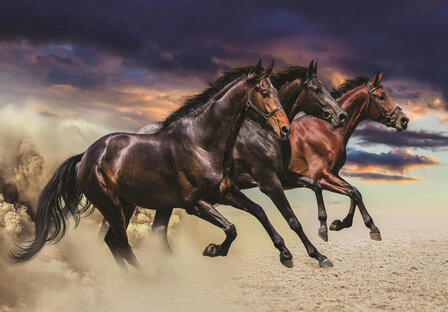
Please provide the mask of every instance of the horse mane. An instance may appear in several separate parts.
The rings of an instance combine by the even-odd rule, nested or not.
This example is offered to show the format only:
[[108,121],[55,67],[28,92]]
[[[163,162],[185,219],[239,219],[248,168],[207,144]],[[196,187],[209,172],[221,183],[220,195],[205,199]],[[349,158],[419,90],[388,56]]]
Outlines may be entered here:
[[345,80],[338,88],[333,88],[333,90],[331,94],[334,99],[337,99],[346,93],[362,85],[365,85],[369,80],[369,78],[363,77],[356,77],[354,78]]
[[272,74],[271,77],[271,81],[278,91],[281,87],[281,86],[288,82],[294,81],[296,79],[305,79],[306,77],[307,67],[299,66],[295,65],[293,66],[291,65],[287,65],[286,67],[279,71]]
[[161,124],[160,129],[161,130],[165,128],[175,121],[187,117],[194,117],[198,115],[202,112],[202,108],[216,95],[229,84],[237,79],[249,74],[256,66],[246,66],[232,69],[232,70],[222,73],[218,79],[212,83],[204,90],[201,93],[188,97],[180,107],[169,115]]

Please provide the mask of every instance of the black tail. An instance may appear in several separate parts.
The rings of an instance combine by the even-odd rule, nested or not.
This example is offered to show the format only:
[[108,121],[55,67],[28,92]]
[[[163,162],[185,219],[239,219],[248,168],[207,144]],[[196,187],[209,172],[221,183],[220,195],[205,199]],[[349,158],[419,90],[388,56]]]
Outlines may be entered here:
[[20,247],[10,253],[10,257],[17,263],[28,261],[36,255],[42,248],[46,242],[53,241],[57,242],[65,235],[68,216],[72,215],[75,221],[75,226],[79,225],[80,214],[88,210],[91,205],[87,200],[82,204],[81,201],[83,196],[78,186],[76,170],[76,165],[82,160],[84,153],[72,157],[66,160],[56,171],[41,193],[38,200],[35,219],[35,238],[28,246]]

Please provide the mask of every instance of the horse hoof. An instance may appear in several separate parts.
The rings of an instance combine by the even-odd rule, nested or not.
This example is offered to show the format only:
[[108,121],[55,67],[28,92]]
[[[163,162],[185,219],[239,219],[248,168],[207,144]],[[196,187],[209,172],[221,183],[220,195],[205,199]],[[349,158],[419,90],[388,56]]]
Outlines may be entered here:
[[320,230],[319,228],[318,232],[318,236],[323,240],[326,242],[328,242],[328,232],[323,230]]
[[382,241],[381,234],[379,232],[375,233],[372,233],[371,231],[370,235],[371,239],[377,241]]
[[210,243],[206,248],[203,253],[203,256],[215,257],[217,256],[217,252],[218,246],[216,244]]
[[333,264],[327,259],[325,259],[319,263],[319,266],[322,267],[333,267]]
[[332,231],[339,231],[342,227],[342,222],[339,220],[334,220],[331,224],[329,228]]
[[294,259],[289,259],[287,260],[281,260],[281,262],[285,267],[289,268],[293,268],[294,265],[293,260]]

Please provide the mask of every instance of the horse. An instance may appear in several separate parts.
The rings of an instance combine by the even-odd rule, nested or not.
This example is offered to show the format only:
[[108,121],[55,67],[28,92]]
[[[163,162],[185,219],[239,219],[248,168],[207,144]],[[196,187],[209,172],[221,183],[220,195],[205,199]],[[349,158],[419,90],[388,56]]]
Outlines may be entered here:
[[[258,186],[262,192],[269,196],[293,230],[298,234],[307,251],[309,256],[318,259],[320,267],[328,267],[333,265],[325,256],[320,254],[306,236],[299,221],[294,214],[290,205],[283,191],[282,183],[286,178],[283,174],[289,163],[289,143],[283,147],[280,142],[270,133],[265,131],[261,125],[248,119],[243,124],[237,139],[233,152],[235,172],[233,176],[234,181],[241,190]],[[347,115],[336,102],[322,82],[317,77],[317,63],[311,61],[308,67],[296,66],[288,66],[281,71],[272,75],[271,80],[279,92],[279,98],[290,120],[300,111],[318,116],[335,127],[341,127]],[[171,251],[167,239],[167,227],[172,210],[168,213],[164,210],[156,212],[152,228],[153,232],[160,233],[167,249]],[[152,123],[141,128],[137,133],[153,133],[159,129],[161,123]],[[302,182],[313,187],[316,183],[308,177],[303,177]],[[107,225],[104,220],[100,232],[105,232]],[[323,200],[321,194],[316,196],[323,205]]]
[[92,211],[91,206],[99,210],[110,226],[105,241],[117,263],[123,270],[127,270],[125,262],[136,268],[140,266],[129,244],[126,229],[136,206],[152,209],[169,211],[174,207],[185,209],[187,213],[194,215],[219,227],[224,231],[226,238],[221,244],[209,244],[203,254],[210,257],[227,255],[231,243],[237,235],[235,226],[212,206],[216,203],[228,204],[251,213],[262,223],[280,253],[280,261],[289,268],[292,262],[292,255],[286,247],[283,239],[276,231],[268,219],[262,208],[246,197],[231,180],[232,150],[239,132],[245,118],[253,119],[274,133],[278,140],[286,140],[290,132],[290,124],[278,98],[278,92],[269,80],[274,64],[263,70],[260,60],[249,74],[239,69],[225,73],[213,84],[202,93],[203,101],[198,100],[188,101],[166,118],[157,132],[153,134],[115,133],[104,136],[91,145],[85,152],[67,159],[56,171],[39,196],[37,207],[34,241],[11,252],[10,256],[16,262],[24,262],[35,256],[48,241],[59,241],[65,234],[68,217],[72,215],[77,226],[81,212]]
[[[358,206],[364,222],[369,229],[371,239],[381,241],[381,233],[374,223],[365,206],[360,191],[338,175],[346,160],[346,146],[351,136],[360,122],[367,119],[382,123],[388,127],[392,127],[399,131],[405,130],[408,125],[409,119],[399,106],[395,104],[388,93],[381,84],[383,74],[379,72],[371,79],[360,77],[347,80],[338,88],[331,93],[337,101],[348,114],[348,119],[345,125],[337,129],[330,127],[319,119],[311,116],[303,116],[291,122],[292,130],[290,137],[292,149],[289,169],[298,174],[307,175],[316,180],[323,189],[350,197],[351,202],[348,214],[343,220],[334,220],[330,226],[330,230],[337,231],[351,226],[356,206]],[[319,231],[327,232],[327,214],[323,205],[318,205],[320,225]],[[293,188],[300,186],[300,183],[291,183],[288,187]],[[311,134],[307,129],[314,129]]]

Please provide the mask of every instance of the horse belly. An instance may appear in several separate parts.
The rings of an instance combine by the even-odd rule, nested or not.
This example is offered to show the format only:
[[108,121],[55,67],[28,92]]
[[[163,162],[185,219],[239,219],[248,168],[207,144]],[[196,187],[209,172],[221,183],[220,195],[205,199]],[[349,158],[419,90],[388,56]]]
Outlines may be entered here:
[[155,209],[162,208],[179,208],[183,206],[182,199],[182,187],[178,182],[178,178],[175,173],[163,169],[169,169],[156,162],[147,165],[136,173],[130,174],[125,166],[122,170],[127,173],[120,174],[115,187],[120,196],[127,201],[142,207]]
[[144,185],[138,186],[132,184],[120,185],[118,192],[120,196],[127,201],[141,207],[154,209],[165,208],[179,208],[183,207],[182,199],[177,187],[162,179],[156,179],[154,180],[147,180]]

